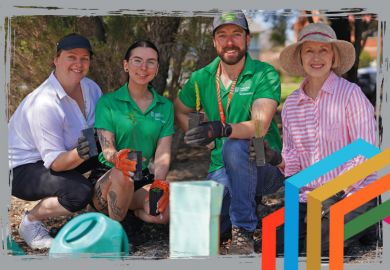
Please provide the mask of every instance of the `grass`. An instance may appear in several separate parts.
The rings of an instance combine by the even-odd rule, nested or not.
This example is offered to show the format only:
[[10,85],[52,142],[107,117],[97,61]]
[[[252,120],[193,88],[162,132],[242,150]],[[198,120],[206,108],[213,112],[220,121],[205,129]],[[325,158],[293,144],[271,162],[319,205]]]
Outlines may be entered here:
[[281,86],[281,104],[285,102],[286,98],[294,91],[299,88],[300,83],[282,83]]

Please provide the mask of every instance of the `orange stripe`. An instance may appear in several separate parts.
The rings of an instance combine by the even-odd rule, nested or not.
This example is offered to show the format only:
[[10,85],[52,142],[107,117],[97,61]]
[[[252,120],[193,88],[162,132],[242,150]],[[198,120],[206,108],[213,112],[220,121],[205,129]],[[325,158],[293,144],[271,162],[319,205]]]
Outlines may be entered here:
[[284,207],[275,211],[262,219],[262,269],[272,270],[276,270],[276,229],[284,223]]
[[[329,240],[329,269],[336,270],[343,269],[344,245],[344,222],[340,222],[344,219],[344,215],[341,212],[336,210],[337,211],[330,211],[330,217]],[[333,206],[337,207],[337,203]]]

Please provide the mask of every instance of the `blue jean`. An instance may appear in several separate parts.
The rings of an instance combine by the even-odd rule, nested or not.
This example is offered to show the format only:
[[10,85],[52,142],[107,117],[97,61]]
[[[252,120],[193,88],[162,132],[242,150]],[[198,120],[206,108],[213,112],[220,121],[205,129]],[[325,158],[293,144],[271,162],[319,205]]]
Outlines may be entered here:
[[229,214],[230,198],[228,187],[229,182],[228,177],[226,173],[225,168],[221,168],[208,174],[207,179],[212,180],[214,180],[219,183],[224,185],[223,199],[222,203],[220,219],[220,233],[221,235],[225,233],[226,231],[230,230],[231,226],[230,218]]
[[277,168],[268,164],[257,168],[255,162],[249,159],[249,140],[234,139],[230,139],[225,142],[223,149],[223,158],[228,181],[227,187],[231,196],[230,209],[229,213],[231,222],[233,226],[239,227],[251,232],[255,231],[258,221],[256,214],[256,196],[262,196],[276,192],[284,183],[284,176]]

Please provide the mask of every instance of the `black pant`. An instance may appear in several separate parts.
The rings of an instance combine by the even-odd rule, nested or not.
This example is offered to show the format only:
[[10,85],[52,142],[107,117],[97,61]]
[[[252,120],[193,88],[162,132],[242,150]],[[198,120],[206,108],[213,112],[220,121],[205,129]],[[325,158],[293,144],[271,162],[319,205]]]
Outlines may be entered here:
[[93,193],[93,187],[89,180],[85,178],[82,174],[90,170],[98,165],[98,160],[96,156],[79,165],[76,169],[60,172],[56,172],[44,167],[42,160],[35,163],[21,165],[13,169],[12,188],[12,195],[18,198],[29,201],[33,201],[51,197],[57,197],[60,204],[66,209],[71,212],[75,212],[82,209],[91,201]]
[[[337,201],[332,201],[332,203],[328,203],[327,204],[328,200],[323,203],[323,209],[325,213],[322,217],[321,232],[321,244],[322,256],[328,256],[329,250],[329,214],[328,208]],[[306,253],[306,238],[307,228],[306,224],[307,208],[307,203],[299,203],[299,254]],[[377,205],[377,198],[375,198],[346,215],[344,219],[344,223],[347,223],[356,217],[364,213]],[[368,233],[371,233],[377,229],[377,224],[375,224],[370,227],[345,241],[344,243],[344,247],[350,246],[354,241],[358,240],[364,236]],[[277,229],[277,253],[281,255],[284,251],[284,225]]]

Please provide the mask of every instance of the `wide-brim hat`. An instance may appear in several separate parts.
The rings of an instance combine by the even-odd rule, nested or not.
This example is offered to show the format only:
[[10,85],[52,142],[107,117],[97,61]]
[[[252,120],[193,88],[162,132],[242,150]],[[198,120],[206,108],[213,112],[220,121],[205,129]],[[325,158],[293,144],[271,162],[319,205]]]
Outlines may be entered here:
[[355,61],[355,51],[354,46],[350,42],[342,40],[338,40],[334,31],[330,26],[323,23],[311,23],[304,27],[300,33],[297,42],[284,48],[279,57],[281,66],[288,74],[296,76],[305,76],[305,72],[303,68],[300,56],[301,45],[305,42],[308,41],[331,43],[332,45],[335,56],[335,62],[331,69],[338,75],[343,74],[350,70]]

